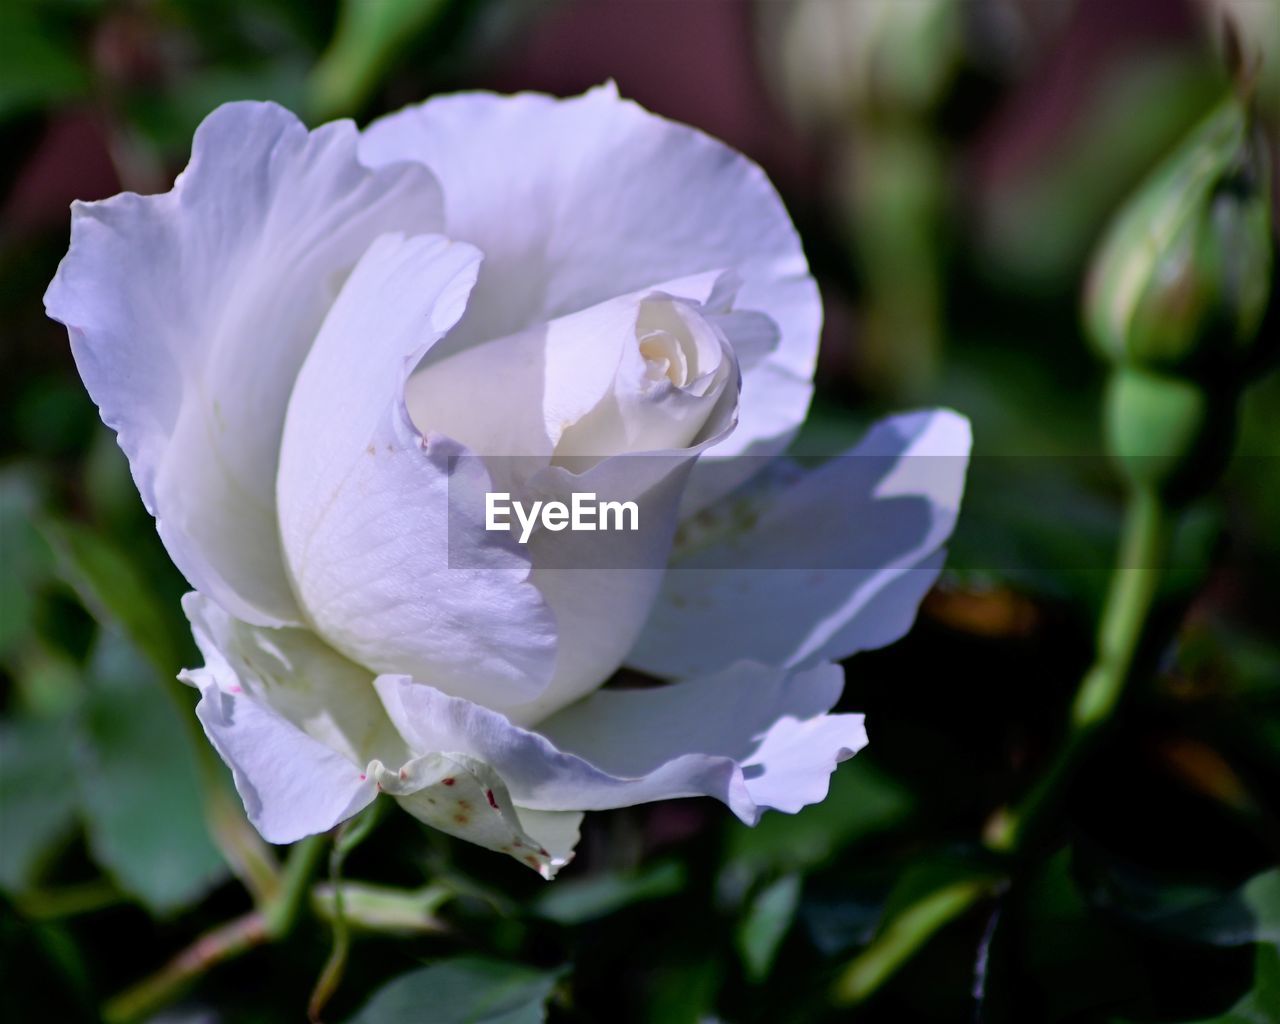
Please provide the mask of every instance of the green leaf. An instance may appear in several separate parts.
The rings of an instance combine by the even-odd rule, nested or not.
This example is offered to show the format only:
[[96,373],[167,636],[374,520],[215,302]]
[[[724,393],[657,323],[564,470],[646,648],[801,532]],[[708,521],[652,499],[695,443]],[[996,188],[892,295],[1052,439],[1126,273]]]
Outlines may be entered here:
[[566,926],[575,925],[607,916],[633,904],[667,897],[681,891],[686,883],[686,872],[682,863],[667,861],[654,864],[637,873],[612,872],[588,878],[567,880],[546,889],[534,901],[531,908],[533,914]]
[[42,22],[38,5],[11,1],[0,5],[0,120],[69,99],[87,90],[89,80],[71,41],[61,38]]
[[737,946],[749,979],[756,983],[768,976],[781,943],[794,921],[801,892],[801,877],[794,873],[783,876],[761,890],[753,901],[737,932]]
[[1257,874],[1237,889],[1226,891],[1198,886],[1162,885],[1133,871],[1112,868],[1106,874],[1091,878],[1087,894],[1092,903],[1167,936],[1209,945],[1231,947],[1260,942],[1280,944],[1280,867]]
[[732,823],[728,837],[726,861],[730,868],[756,878],[770,871],[806,870],[828,861],[838,850],[902,823],[914,809],[914,799],[905,787],[865,759],[854,759],[841,765],[832,776],[827,798],[792,815],[766,814],[754,829]]
[[545,1020],[547,1003],[562,971],[548,971],[476,957],[461,957],[441,961],[400,976],[381,988],[347,1024],[538,1024]]
[[427,28],[448,9],[452,0],[342,0],[334,37],[314,68],[309,84],[311,113],[320,120],[353,113],[363,104],[405,45]]
[[1150,999],[1150,984],[1139,943],[1129,931],[1110,927],[1104,915],[1096,913],[1080,892],[1073,875],[1071,852],[1060,850],[1013,890],[1008,933],[1017,936],[1016,946],[1010,953],[1016,961],[1009,969],[1040,991],[1053,994],[1053,1021],[1097,1019],[1101,1008],[1143,1005]]
[[12,470],[0,475],[0,612],[0,659],[7,658],[31,627],[35,606],[35,591],[50,573],[51,559],[47,546],[32,524],[38,503],[35,484],[26,476]]
[[10,667],[10,674],[14,677],[13,709],[37,718],[51,719],[67,714],[78,706],[82,693],[82,682],[78,660],[55,645],[47,644],[44,637],[29,634],[27,643],[19,650]]
[[65,838],[74,825],[76,801],[74,787],[67,783],[67,753],[72,745],[72,727],[67,719],[21,717],[0,724],[0,887],[10,892],[21,892],[35,882],[41,863],[51,850]]
[[152,590],[131,560],[107,538],[80,525],[64,521],[46,520],[41,524],[41,531],[54,550],[60,575],[77,593],[96,618],[105,625],[117,624],[132,643],[149,658],[156,669],[166,674],[176,672],[181,660],[177,638],[187,632],[175,616],[157,601]]
[[158,914],[170,913],[195,901],[223,878],[227,869],[206,830],[197,764],[187,729],[158,683],[153,669],[126,642],[103,631],[90,663],[90,686],[83,711],[82,746],[75,776],[93,856],[121,887]]
[[1225,1014],[1209,1019],[1195,1022],[1195,1024],[1280,1024],[1280,947],[1268,944],[1259,944],[1256,951],[1254,980],[1251,990]]
[[703,1024],[717,1019],[714,1010],[722,973],[718,959],[712,955],[684,957],[665,964],[649,972],[645,993],[646,1003],[642,1014],[638,1018],[649,1024]]

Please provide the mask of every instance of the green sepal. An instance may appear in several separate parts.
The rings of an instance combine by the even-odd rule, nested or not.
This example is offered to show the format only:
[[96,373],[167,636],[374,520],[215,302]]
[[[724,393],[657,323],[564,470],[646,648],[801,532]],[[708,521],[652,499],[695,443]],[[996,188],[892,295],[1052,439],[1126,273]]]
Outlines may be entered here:
[[1224,398],[1183,377],[1126,367],[1114,371],[1108,381],[1104,398],[1104,427],[1109,453],[1120,465],[1127,480],[1136,488],[1154,490],[1173,503],[1181,503],[1197,496],[1218,478],[1230,453],[1234,422],[1234,392]]

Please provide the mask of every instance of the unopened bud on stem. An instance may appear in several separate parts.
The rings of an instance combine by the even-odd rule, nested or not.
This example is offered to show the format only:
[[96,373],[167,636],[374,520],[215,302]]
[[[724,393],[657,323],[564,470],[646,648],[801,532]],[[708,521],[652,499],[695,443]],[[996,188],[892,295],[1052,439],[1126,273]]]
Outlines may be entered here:
[[1244,103],[1234,95],[1217,108],[1155,172],[1114,221],[1091,268],[1085,300],[1086,329],[1094,346],[1114,364],[1194,372],[1203,367],[1216,369],[1238,367],[1252,343],[1266,308],[1271,278],[1272,247],[1266,160]]

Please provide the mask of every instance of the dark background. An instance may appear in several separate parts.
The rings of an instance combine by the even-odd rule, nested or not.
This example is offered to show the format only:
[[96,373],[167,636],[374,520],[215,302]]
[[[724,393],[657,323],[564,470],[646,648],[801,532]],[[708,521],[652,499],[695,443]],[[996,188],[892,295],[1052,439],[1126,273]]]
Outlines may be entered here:
[[[891,27],[836,10],[865,0],[225,0],[11,0],[0,9],[0,1005],[7,1021],[93,1021],[111,997],[250,904],[213,847],[201,810],[202,760],[186,727],[192,697],[168,681],[195,657],[176,601],[183,589],[135,495],[122,458],[78,382],[62,330],[44,319],[40,299],[66,245],[69,201],[169,188],[200,118],[224,99],[276,98],[315,123],[336,115],[366,119],[440,91],[475,87],[573,94],[608,78],[649,109],[707,130],[758,160],[777,184],[803,236],[828,311],[815,406],[797,450],[816,457],[840,452],[875,414],[919,405],[950,404],[973,419],[976,457],[949,568],[905,641],[849,661],[845,708],[868,712],[871,747],[838,771],[828,802],[748,831],[714,802],[681,802],[589,816],[578,858],[550,888],[519,866],[391,815],[347,863],[347,876],[413,891],[430,884],[443,906],[412,935],[357,935],[348,972],[323,1019],[348,1020],[383,982],[434,962],[404,1017],[375,1005],[359,1021],[539,1020],[584,1021],[1280,1022],[1280,613],[1280,383],[1272,373],[1245,394],[1233,462],[1217,492],[1185,511],[1143,663],[1117,722],[1077,776],[1043,839],[994,891],[944,927],[858,1008],[833,1006],[832,980],[921,893],[993,870],[981,840],[994,812],[1027,790],[1058,744],[1073,691],[1092,656],[1092,632],[1118,531],[1121,490],[1104,455],[1098,414],[1103,372],[1080,334],[1079,300],[1090,254],[1113,211],[1228,88],[1217,43],[1228,7],[1249,52],[1270,46],[1259,98],[1274,150],[1280,6],[1269,0],[992,0],[950,3],[922,30],[901,2]],[[298,1021],[330,943],[326,924],[307,913],[292,937],[209,971],[158,1021]]]

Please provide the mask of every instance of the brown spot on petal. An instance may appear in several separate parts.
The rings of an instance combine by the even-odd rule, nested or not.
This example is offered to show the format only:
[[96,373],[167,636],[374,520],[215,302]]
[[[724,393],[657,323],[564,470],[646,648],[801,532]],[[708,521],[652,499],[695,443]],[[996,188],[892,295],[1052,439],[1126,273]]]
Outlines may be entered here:
[[463,813],[456,813],[453,818],[454,822],[460,826],[466,826],[470,821],[469,816]]
[[471,809],[471,805],[468,800],[459,799],[456,803],[457,809],[461,812],[466,812]]
[[446,786],[452,786],[456,784],[456,779],[452,777],[447,777],[442,780],[442,784]]
[[402,781],[407,779],[407,772],[405,769],[401,769],[399,773],[399,777]]
[[532,855],[526,855],[523,859],[523,861],[536,870],[541,870],[542,864]]
[[376,449],[373,444],[369,444],[366,448],[366,453],[371,456],[376,455]]

